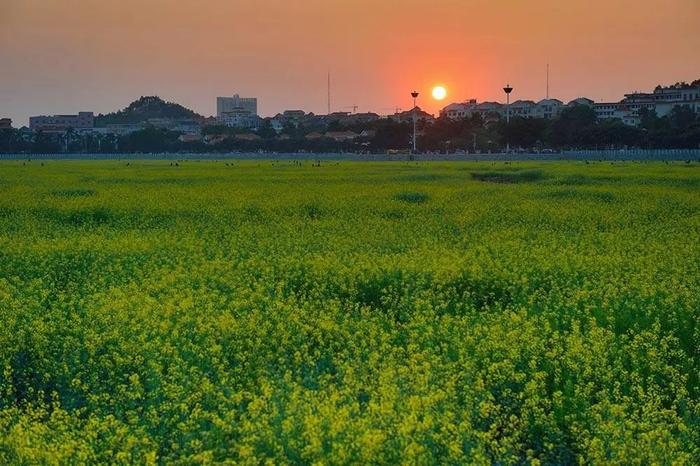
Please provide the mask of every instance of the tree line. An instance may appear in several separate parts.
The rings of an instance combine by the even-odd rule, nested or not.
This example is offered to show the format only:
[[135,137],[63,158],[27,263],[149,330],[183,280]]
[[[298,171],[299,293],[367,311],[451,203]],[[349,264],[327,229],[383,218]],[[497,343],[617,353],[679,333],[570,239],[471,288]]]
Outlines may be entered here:
[[[37,132],[28,137],[26,132],[15,129],[0,130],[0,153],[124,153],[265,151],[270,152],[356,152],[379,153],[409,150],[413,124],[385,119],[363,123],[343,124],[337,121],[327,126],[308,126],[287,124],[279,135],[272,127],[268,118],[252,137],[238,137],[244,132],[249,136],[252,132],[222,127],[203,128],[203,136],[218,135],[220,140],[213,144],[204,141],[180,141],[181,133],[151,126],[129,134],[120,136],[110,134],[80,133],[70,130],[60,135]],[[509,146],[515,150],[538,150],[639,148],[648,149],[671,148],[700,148],[700,116],[687,107],[677,107],[668,115],[661,117],[650,111],[642,111],[640,125],[636,127],[627,125],[616,119],[599,120],[591,107],[580,105],[564,109],[556,119],[550,119],[512,117],[508,124],[503,117],[496,121],[486,121],[479,115],[457,120],[440,118],[432,122],[419,121],[418,126],[418,148],[424,152],[498,152]],[[367,136],[346,140],[338,140],[328,137],[308,137],[313,131],[322,134],[326,131],[351,131],[358,135],[364,131]]]

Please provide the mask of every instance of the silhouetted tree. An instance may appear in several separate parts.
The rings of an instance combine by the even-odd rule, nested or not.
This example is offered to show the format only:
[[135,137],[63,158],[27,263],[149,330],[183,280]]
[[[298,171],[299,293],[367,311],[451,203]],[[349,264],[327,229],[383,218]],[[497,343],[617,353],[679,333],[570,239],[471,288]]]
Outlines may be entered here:
[[275,138],[277,134],[272,125],[270,120],[266,118],[263,122],[260,128],[258,129],[257,134],[261,137],[265,139],[270,139]]
[[545,137],[548,129],[548,120],[540,118],[528,118],[516,117],[511,119],[510,124],[506,124],[503,120],[499,122],[499,130],[502,134],[502,139],[510,143],[511,147],[515,147],[530,148],[535,147],[538,141],[542,141]]
[[407,123],[399,123],[389,119],[381,121],[375,128],[376,134],[371,143],[371,148],[376,151],[385,151],[391,149],[397,150],[408,149],[410,137],[412,133],[412,127]]
[[565,108],[560,114],[558,118],[553,121],[549,128],[547,142],[554,147],[585,147],[595,144],[594,137],[594,131],[597,121],[595,111],[590,107],[583,105],[574,105],[573,107]]
[[176,150],[178,141],[179,133],[163,129],[150,126],[142,130],[134,132],[126,136],[122,137],[119,141],[120,151],[125,152],[166,152],[172,150]]
[[31,148],[31,151],[35,153],[57,153],[61,151],[61,146],[54,137],[48,135],[41,131],[35,133],[33,141]]

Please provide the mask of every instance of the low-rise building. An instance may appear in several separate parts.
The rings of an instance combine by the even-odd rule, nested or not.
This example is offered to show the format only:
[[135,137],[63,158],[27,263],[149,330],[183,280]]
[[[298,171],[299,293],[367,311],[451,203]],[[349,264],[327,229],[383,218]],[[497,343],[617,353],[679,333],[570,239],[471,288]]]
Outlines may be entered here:
[[570,101],[570,102],[565,105],[568,107],[572,107],[577,105],[581,105],[589,107],[594,107],[592,106],[596,103],[592,100],[584,97],[580,97]]
[[187,119],[188,120],[178,120],[173,130],[179,132],[190,134],[201,134],[201,125],[199,121]]
[[671,113],[675,107],[685,106],[700,114],[700,79],[690,84],[684,83],[677,83],[669,87],[657,86],[652,93],[635,92],[628,94],[619,102],[607,102],[594,104],[594,109],[598,118],[602,119],[617,118],[629,125],[639,125],[641,121],[641,114],[643,110],[655,112],[657,116],[662,117]]
[[215,117],[206,117],[201,121],[200,126],[203,127],[220,126],[221,122]]
[[234,138],[238,140],[251,141],[257,141],[262,139],[259,135],[252,133],[242,133],[234,135]]
[[94,116],[93,112],[80,112],[76,115],[64,115],[42,116],[34,116],[29,118],[30,129],[34,131],[40,131],[50,133],[61,133],[65,132],[69,129],[89,129],[94,128]]
[[640,113],[642,108],[646,108],[650,110],[654,110],[654,105],[646,103],[638,103],[632,104],[625,102],[618,102],[614,103],[597,103],[593,106],[597,119],[618,119],[631,126],[638,126],[641,120]]
[[185,143],[190,143],[197,142],[201,140],[201,136],[197,134],[193,134],[189,133],[191,134],[183,134],[178,137],[178,141]]
[[480,115],[484,122],[489,123],[495,122],[500,120],[501,116],[505,115],[505,105],[497,102],[484,102],[476,105],[475,112]]
[[278,134],[282,132],[286,126],[299,127],[302,123],[306,115],[306,113],[302,110],[285,110],[285,111],[274,116],[270,121],[272,127]]
[[450,104],[443,108],[440,112],[440,117],[447,118],[453,120],[457,120],[471,117],[476,111],[477,103],[477,99],[469,99],[468,101],[461,103],[454,103]]
[[285,126],[291,126],[296,128],[303,127],[321,127],[328,123],[328,115],[317,115],[313,113],[307,113],[302,110],[285,110],[285,111],[274,116],[270,121],[272,128],[279,133],[282,132]]
[[656,103],[654,110],[658,116],[665,116],[671,113],[675,107],[684,106],[689,108],[695,112],[695,113],[700,114],[700,99],[696,99],[692,101],[682,102],[660,102]]
[[198,120],[187,118],[182,119],[166,118],[151,118],[142,124],[143,127],[151,126],[164,129],[186,133],[198,134],[201,130],[201,126]]
[[141,124],[110,124],[103,127],[98,128],[94,128],[94,131],[103,134],[113,134],[119,136],[127,135],[144,129]]
[[9,118],[1,118],[0,121],[0,129],[11,129],[12,127],[12,120]]
[[527,118],[532,116],[535,111],[537,105],[534,101],[528,100],[518,100],[510,104],[510,113],[511,117],[520,117]]
[[545,99],[538,101],[534,109],[534,112],[532,116],[540,118],[551,119],[558,117],[564,107],[563,102],[557,99],[549,98],[551,99]]
[[369,123],[377,120],[381,117],[378,114],[370,112],[359,113],[339,112],[335,112],[326,116],[326,122],[329,123],[334,121],[338,121],[339,123],[348,125],[353,124]]
[[333,139],[337,142],[342,142],[351,141],[358,138],[358,134],[351,131],[330,131],[325,133],[324,137]]
[[[447,106],[441,110],[440,115],[452,119],[457,119],[468,118],[475,114],[479,114],[485,121],[489,122],[496,121],[506,116],[509,110],[511,117],[536,118],[545,118],[549,119],[556,118],[561,112],[565,106],[559,99],[545,99],[538,102],[537,103],[531,100],[517,100],[511,103],[509,107],[504,104],[497,102],[487,102],[477,103],[475,98],[463,103],[454,103]],[[570,102],[567,106],[579,104],[591,106],[594,102],[589,99],[583,98],[579,98]]]
[[434,122],[435,118],[433,115],[428,113],[424,111],[419,107],[415,107],[415,109],[409,110],[402,112],[398,112],[394,114],[389,116],[388,118],[398,122],[412,122],[415,116],[416,121]]
[[300,126],[307,116],[306,112],[302,110],[285,110],[285,111],[276,115],[273,119],[277,124],[283,128],[286,125],[291,125],[295,127]]
[[326,117],[327,121],[339,121],[347,117],[352,114],[350,112],[340,111],[338,112],[333,112],[327,115]]
[[269,119],[271,127],[275,130],[275,132],[279,134],[283,131],[284,127],[284,123],[282,120],[275,118],[271,118]]
[[205,144],[210,145],[215,145],[219,144],[223,142],[227,139],[227,135],[221,134],[209,134],[205,136],[204,136],[203,140]]

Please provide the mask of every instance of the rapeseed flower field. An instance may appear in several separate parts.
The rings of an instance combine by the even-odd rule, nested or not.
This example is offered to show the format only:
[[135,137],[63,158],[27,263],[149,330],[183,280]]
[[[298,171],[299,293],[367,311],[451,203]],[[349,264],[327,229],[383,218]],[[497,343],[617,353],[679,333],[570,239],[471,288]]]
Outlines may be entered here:
[[699,464],[700,442],[700,163],[372,162],[204,161],[137,161],[0,162],[0,464],[585,464]]

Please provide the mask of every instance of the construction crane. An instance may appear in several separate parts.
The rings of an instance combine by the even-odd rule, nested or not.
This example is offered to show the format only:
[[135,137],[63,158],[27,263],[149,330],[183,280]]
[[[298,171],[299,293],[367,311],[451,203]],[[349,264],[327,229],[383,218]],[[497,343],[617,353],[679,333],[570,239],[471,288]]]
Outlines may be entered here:
[[350,108],[354,111],[351,113],[356,113],[358,108],[358,106],[357,105],[354,105],[350,106],[346,106],[342,108],[348,108],[348,109]]

